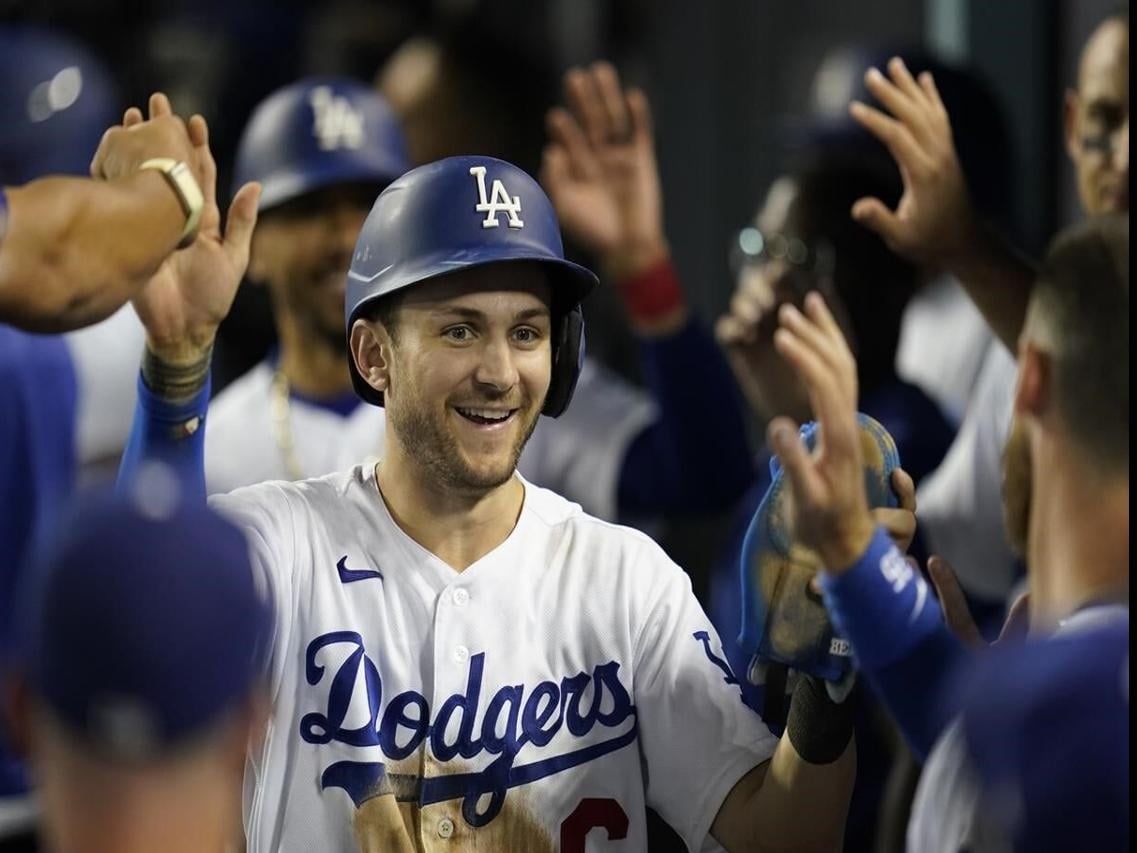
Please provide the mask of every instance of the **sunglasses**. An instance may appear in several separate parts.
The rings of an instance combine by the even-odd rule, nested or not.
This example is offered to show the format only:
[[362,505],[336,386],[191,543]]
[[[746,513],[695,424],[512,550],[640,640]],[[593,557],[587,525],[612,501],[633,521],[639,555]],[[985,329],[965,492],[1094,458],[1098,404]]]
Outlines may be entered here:
[[823,240],[808,242],[776,232],[764,232],[753,226],[747,226],[739,231],[732,242],[729,254],[732,273],[737,277],[745,267],[761,265],[775,261],[782,261],[794,267],[807,271],[820,278],[832,276],[834,264],[834,254],[832,246]]

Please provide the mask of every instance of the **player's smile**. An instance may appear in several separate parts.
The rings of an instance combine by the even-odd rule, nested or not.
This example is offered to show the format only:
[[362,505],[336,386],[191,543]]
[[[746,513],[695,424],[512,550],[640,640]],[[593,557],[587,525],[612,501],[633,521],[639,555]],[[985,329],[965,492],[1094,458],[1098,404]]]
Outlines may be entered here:
[[519,410],[518,408],[466,407],[454,406],[454,411],[481,433],[489,433],[502,431],[515,420],[515,416]]

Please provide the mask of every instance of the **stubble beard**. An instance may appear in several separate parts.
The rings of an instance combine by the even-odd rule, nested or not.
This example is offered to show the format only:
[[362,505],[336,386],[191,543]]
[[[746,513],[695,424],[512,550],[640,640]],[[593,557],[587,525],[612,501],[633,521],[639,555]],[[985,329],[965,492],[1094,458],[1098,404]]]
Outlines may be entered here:
[[536,426],[539,415],[529,399],[523,402],[516,416],[528,418],[503,464],[487,469],[478,469],[468,463],[454,435],[448,430],[444,420],[447,416],[447,408],[440,417],[434,415],[429,407],[419,404],[417,398],[387,410],[388,423],[412,460],[422,469],[426,477],[446,489],[476,496],[487,493],[509,481],[513,476],[522,452]]

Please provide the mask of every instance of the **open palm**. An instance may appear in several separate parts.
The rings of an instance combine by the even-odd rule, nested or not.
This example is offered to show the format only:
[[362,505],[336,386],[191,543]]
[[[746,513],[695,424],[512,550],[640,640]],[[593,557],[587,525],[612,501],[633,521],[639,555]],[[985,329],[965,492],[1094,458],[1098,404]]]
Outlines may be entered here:
[[635,89],[623,93],[614,68],[609,63],[597,63],[587,70],[575,69],[566,75],[566,91],[571,109],[555,108],[548,115],[549,146],[545,150],[541,177],[566,232],[620,273],[620,256],[657,253],[663,244],[662,200],[649,107],[644,93]]
[[[170,363],[195,359],[212,344],[218,326],[228,313],[247,266],[250,240],[256,219],[256,206],[260,190],[256,183],[242,186],[231,204],[226,229],[222,233],[220,212],[216,200],[216,165],[209,148],[207,123],[200,115],[189,120],[188,130],[203,183],[204,206],[198,235],[189,248],[171,254],[132,303],[145,328],[151,350]],[[163,95],[151,97],[150,110],[152,117],[171,108]],[[123,119],[127,127],[142,120],[141,111],[131,108]]]

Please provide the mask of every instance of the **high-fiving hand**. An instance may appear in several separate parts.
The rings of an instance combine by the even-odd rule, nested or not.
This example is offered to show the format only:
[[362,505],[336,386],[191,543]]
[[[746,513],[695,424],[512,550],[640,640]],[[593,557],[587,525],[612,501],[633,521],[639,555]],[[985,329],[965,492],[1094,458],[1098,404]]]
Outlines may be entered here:
[[[216,197],[217,168],[209,146],[207,123],[201,115],[194,115],[187,126],[195,169],[200,176],[204,207],[198,236],[189,247],[170,256],[132,302],[146,330],[148,346],[162,361],[172,365],[190,363],[202,357],[212,345],[218,326],[228,313],[247,266],[252,235],[256,220],[260,186],[250,182],[239,189],[230,206],[224,233]],[[149,106],[150,121],[171,115],[170,103],[163,93],[151,95]],[[123,126],[128,129],[143,123],[142,111],[132,106],[124,115]]]
[[546,117],[550,142],[544,151],[541,178],[566,232],[599,257],[608,274],[618,278],[639,273],[668,254],[663,228],[662,197],[656,160],[650,108],[644,92],[634,88],[623,92],[613,65],[600,61],[585,69],[572,69],[564,76],[569,109],[556,107]]
[[950,266],[953,260],[973,249],[978,226],[954,143],[949,117],[930,73],[922,72],[916,80],[900,58],[894,58],[888,64],[889,78],[873,67],[866,72],[865,85],[889,113],[854,100],[849,113],[888,148],[900,169],[904,185],[903,196],[894,212],[878,198],[860,198],[851,209],[854,219],[877,232],[894,251],[918,263],[933,266]]
[[777,351],[797,370],[807,388],[813,414],[818,426],[818,437],[812,454],[801,441],[796,424],[786,417],[775,418],[768,427],[768,442],[785,470],[792,492],[792,524],[796,540],[818,552],[828,571],[839,572],[850,567],[865,551],[875,530],[864,487],[862,451],[856,417],[858,387],[856,362],[837,323],[820,296],[815,292],[806,296],[804,313],[788,303],[779,309],[780,325],[773,338]]

